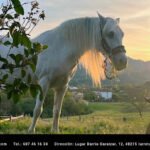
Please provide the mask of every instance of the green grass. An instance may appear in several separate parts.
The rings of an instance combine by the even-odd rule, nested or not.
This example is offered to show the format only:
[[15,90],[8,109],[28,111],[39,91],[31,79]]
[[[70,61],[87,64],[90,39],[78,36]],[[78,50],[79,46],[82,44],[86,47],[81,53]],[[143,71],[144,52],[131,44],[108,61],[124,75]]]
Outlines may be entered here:
[[101,103],[98,102],[94,103],[89,103],[89,107],[91,107],[94,111],[98,110],[96,111],[108,111],[108,110],[116,112],[117,111],[121,111],[121,109],[122,109],[128,105],[130,104],[126,103],[109,103],[105,102]]
[[[150,122],[150,112],[144,112],[143,114],[143,118],[140,118],[138,113],[136,112],[125,112],[121,110],[127,107],[130,107],[130,104],[124,103],[89,103],[89,107],[90,107],[95,110],[95,112],[91,114],[81,116],[81,120],[78,116],[74,116],[70,117],[67,121],[67,117],[61,117],[60,122],[60,134],[143,134],[145,133]],[[26,134],[29,126],[31,122],[31,118],[27,117],[24,118],[16,121],[10,122],[1,123],[0,126],[0,134]],[[36,130],[36,134],[51,134],[52,118],[47,118],[49,119],[39,119],[37,123]],[[123,120],[124,116],[126,119],[126,121]]]

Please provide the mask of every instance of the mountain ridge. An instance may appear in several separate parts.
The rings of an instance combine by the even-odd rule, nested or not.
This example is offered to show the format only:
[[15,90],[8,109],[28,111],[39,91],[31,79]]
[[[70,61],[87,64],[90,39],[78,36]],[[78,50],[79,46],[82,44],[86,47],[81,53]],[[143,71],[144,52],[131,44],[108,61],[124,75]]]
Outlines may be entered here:
[[[150,61],[145,61],[128,57],[128,63],[127,68],[120,72],[119,73],[118,78],[120,81],[119,85],[120,84],[122,85],[127,84],[136,84],[134,85],[142,84],[148,81],[150,81]],[[91,86],[92,84],[92,82],[90,78],[85,72],[83,69],[83,68],[79,69],[78,69],[75,75],[70,84],[74,86]],[[102,81],[102,84],[106,85],[110,83],[110,81],[106,79],[107,80]]]

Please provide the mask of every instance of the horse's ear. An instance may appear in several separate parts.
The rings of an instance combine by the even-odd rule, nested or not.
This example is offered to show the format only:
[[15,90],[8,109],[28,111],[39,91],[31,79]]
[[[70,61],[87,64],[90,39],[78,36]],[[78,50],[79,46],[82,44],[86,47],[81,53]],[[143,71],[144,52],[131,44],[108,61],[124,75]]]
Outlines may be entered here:
[[117,23],[119,24],[120,20],[120,18],[116,18]]
[[100,21],[104,26],[105,23],[105,17],[104,17],[97,11],[98,16]]

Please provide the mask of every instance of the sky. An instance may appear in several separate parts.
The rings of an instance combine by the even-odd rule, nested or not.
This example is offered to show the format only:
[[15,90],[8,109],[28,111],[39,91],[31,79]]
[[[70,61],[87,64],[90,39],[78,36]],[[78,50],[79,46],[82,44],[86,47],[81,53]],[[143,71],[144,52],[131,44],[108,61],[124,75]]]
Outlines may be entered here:
[[[127,55],[131,57],[136,59],[140,59],[146,61],[150,61],[150,0],[36,0],[40,3],[40,8],[45,10],[46,17],[45,20],[40,22],[38,26],[34,29],[31,36],[34,37],[47,30],[49,30],[55,27],[60,24],[60,23],[69,19],[83,17],[90,17],[97,16],[97,11],[103,15],[103,16],[115,18],[120,18],[120,26],[124,32],[125,34],[123,42],[125,46],[127,51]],[[30,1],[28,0],[21,0],[22,2],[25,1]],[[4,1],[5,0],[0,0],[0,1]]]

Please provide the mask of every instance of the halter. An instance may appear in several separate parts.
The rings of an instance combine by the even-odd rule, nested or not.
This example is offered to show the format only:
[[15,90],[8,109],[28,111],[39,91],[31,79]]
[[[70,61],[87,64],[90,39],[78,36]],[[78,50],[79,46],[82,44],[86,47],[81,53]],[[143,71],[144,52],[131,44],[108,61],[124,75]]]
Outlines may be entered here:
[[103,36],[103,31],[104,23],[103,25],[100,21],[100,30],[101,36],[102,40],[101,38],[101,43],[105,51],[109,56],[110,57],[113,55],[117,54],[121,52],[126,52],[123,45],[118,46],[112,49],[110,47],[107,43],[107,42]]
[[[111,80],[116,77],[116,73],[114,73],[115,71],[114,67],[111,61],[110,60],[110,59],[112,56],[122,52],[126,52],[123,45],[118,46],[112,49],[113,48],[109,48],[111,47],[107,44],[107,42],[103,36],[103,31],[102,33],[104,25],[106,22],[106,20],[104,24],[103,25],[100,21],[100,27],[101,39],[102,37],[101,42],[102,46],[107,54],[108,56],[109,57],[105,56],[107,58],[104,60],[105,68],[104,66],[105,71],[105,75],[107,79]],[[112,66],[111,72],[111,75],[109,75],[108,76],[106,67],[107,65],[107,61],[108,59],[111,64]]]

